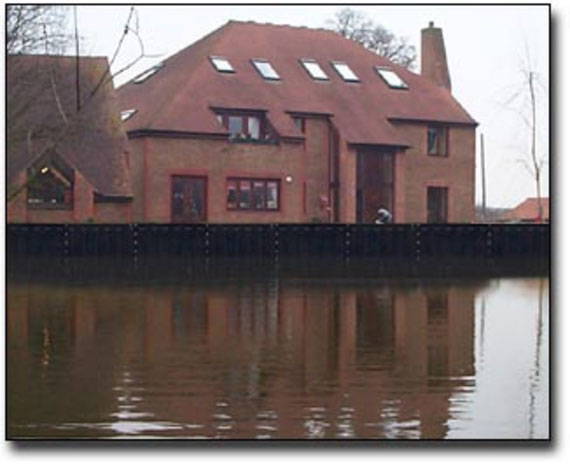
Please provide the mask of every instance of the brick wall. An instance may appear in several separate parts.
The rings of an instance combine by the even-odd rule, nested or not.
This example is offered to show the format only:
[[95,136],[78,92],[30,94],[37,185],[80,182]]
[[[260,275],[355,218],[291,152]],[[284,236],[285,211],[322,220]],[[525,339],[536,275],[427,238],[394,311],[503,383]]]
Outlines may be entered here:
[[304,176],[307,185],[306,196],[306,217],[310,220],[317,220],[321,222],[327,222],[332,221],[327,206],[323,201],[328,200],[330,205],[329,182],[330,178],[329,169],[330,142],[329,123],[327,119],[323,118],[311,118],[306,120],[305,127],[306,144],[305,142],[305,172]]
[[[12,223],[84,223],[93,221],[103,223],[123,223],[130,222],[131,216],[131,203],[108,203],[94,207],[94,188],[83,176],[79,171],[74,172],[74,200],[72,209],[48,209],[39,207],[31,208],[27,206],[27,193],[25,188],[14,198],[7,203],[7,222]],[[22,186],[26,181],[26,175],[24,170],[18,177],[13,186]]]
[[[26,190],[23,189],[11,199],[7,200],[6,213],[8,223],[23,223],[27,222],[27,217]],[[25,184],[26,178],[26,174],[23,170],[15,179],[7,191],[9,198],[11,193],[16,193],[17,189]]]
[[98,223],[113,223],[115,224],[128,223],[132,222],[132,202],[95,202],[93,206],[93,220]]
[[[131,141],[132,154],[130,168],[134,194],[133,217],[135,222],[171,222],[171,178],[175,175],[202,176],[207,177],[207,221],[213,223],[249,223],[310,222],[317,218],[321,221],[328,222],[328,212],[321,204],[321,195],[328,196],[329,123],[326,119],[311,118],[306,121],[307,142],[283,142],[279,145],[252,143],[231,143],[225,140],[168,138],[138,138]],[[280,211],[236,211],[226,209],[226,181],[228,177],[272,178],[280,180]],[[293,178],[289,184],[286,180],[287,176]]]
[[398,167],[402,172],[397,171],[396,176],[397,180],[402,175],[404,179],[404,190],[396,194],[397,203],[396,214],[402,211],[401,203],[405,206],[403,218],[399,217],[397,222],[427,222],[427,186],[448,187],[448,222],[473,222],[475,214],[475,129],[471,127],[455,126],[449,128],[448,151],[448,157],[428,156],[427,151],[427,124],[396,123],[395,124],[410,142],[412,147],[406,150],[404,155],[405,161],[401,161]]

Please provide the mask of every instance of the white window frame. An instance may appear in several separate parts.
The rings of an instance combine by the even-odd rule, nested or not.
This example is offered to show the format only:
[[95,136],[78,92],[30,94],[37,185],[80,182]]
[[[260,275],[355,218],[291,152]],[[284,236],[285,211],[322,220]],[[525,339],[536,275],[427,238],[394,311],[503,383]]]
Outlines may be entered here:
[[331,64],[335,70],[342,79],[347,82],[359,82],[360,80],[359,78],[346,62],[340,61],[331,61]]
[[[280,75],[275,69],[269,60],[263,59],[252,59],[251,61],[258,73],[266,80],[273,81],[277,81],[281,79]],[[266,70],[263,66],[265,65],[268,66],[269,70]],[[268,71],[269,73],[265,72]]]
[[220,73],[235,73],[235,70],[232,65],[226,57],[218,56],[210,56],[209,59],[216,71]]
[[317,61],[314,59],[305,58],[300,60],[301,63],[306,71],[312,79],[319,81],[327,81],[330,79],[326,73]]
[[409,88],[407,84],[394,70],[389,67],[381,66],[375,66],[376,71],[381,78],[390,88],[397,89],[407,89]]

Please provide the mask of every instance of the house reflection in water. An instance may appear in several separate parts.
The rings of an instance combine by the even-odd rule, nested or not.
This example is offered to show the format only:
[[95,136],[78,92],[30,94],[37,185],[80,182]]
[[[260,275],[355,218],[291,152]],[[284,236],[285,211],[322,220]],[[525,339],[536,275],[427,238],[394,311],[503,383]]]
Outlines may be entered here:
[[347,283],[269,279],[261,281],[190,284],[183,286],[80,286],[64,288],[10,284],[8,292],[8,431],[10,436],[85,436],[142,435],[256,438],[357,437],[446,438],[456,395],[474,390],[474,299],[482,283],[466,282],[405,283],[372,281]]

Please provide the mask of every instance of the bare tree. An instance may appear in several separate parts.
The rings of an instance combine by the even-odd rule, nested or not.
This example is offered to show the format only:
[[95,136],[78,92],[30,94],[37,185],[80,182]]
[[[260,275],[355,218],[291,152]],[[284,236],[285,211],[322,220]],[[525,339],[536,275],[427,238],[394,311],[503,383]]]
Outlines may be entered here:
[[414,46],[410,45],[406,39],[402,37],[397,37],[390,31],[381,25],[375,23],[363,13],[349,8],[344,8],[336,13],[334,19],[328,20],[327,25],[328,27],[341,35],[362,45],[377,54],[385,57],[398,64],[410,69],[415,67],[417,58],[417,54]]
[[[12,44],[7,61],[7,94],[6,98],[7,114],[7,144],[8,154],[24,151],[28,154],[27,160],[37,161],[60,145],[75,141],[89,129],[91,115],[96,112],[110,83],[118,75],[128,70],[146,56],[143,42],[139,34],[138,19],[135,7],[131,8],[128,17],[113,55],[107,66],[74,73],[69,65],[71,57],[38,57],[32,62],[24,60],[26,53],[41,52],[47,55],[56,51],[56,40],[65,36],[58,27],[51,28],[45,22],[55,14],[52,10],[37,10],[30,7],[9,9],[7,23],[11,24]],[[112,74],[111,69],[128,35],[135,38],[140,52],[116,72]],[[32,176],[23,185],[10,187],[8,201],[14,198],[32,181]],[[69,91],[75,88],[79,89],[77,93]],[[7,164],[14,165],[10,157]],[[73,37],[67,36],[67,41],[72,41]]]
[[537,115],[539,113],[540,101],[540,91],[544,89],[540,75],[535,69],[530,58],[528,47],[526,49],[526,56],[520,67],[521,81],[518,85],[516,90],[509,98],[505,104],[506,108],[516,112],[521,119],[528,132],[529,143],[528,148],[525,152],[517,161],[525,167],[533,179],[535,186],[537,200],[537,217],[539,221],[543,221],[543,216],[541,199],[542,195],[541,184],[541,179],[543,171],[547,164],[547,158],[546,154],[539,156],[538,141],[539,123]]
[[70,11],[70,7],[58,5],[34,4],[15,4],[6,6],[6,47],[8,54],[35,53],[62,53],[69,44],[71,39],[67,31],[67,23]]

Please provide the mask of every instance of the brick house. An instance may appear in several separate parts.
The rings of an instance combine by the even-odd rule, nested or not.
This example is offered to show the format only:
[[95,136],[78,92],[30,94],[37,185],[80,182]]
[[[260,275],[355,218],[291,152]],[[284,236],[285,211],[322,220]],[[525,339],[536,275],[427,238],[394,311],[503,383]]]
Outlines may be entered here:
[[219,222],[242,223],[305,222],[372,222],[380,206],[391,211],[395,222],[472,222],[474,218],[475,140],[476,123],[452,96],[442,31],[431,24],[422,31],[421,76],[399,66],[330,31],[232,21],[117,89],[131,148],[130,175],[133,192],[133,218],[135,222]]
[[108,77],[108,60],[100,57],[82,57],[78,60],[74,57],[39,55],[14,55],[7,58],[7,221],[17,223],[63,223],[86,222],[125,223],[132,222],[132,197],[128,168],[128,141],[121,121],[114,88]]
[[[505,222],[514,222],[533,223],[540,222],[549,223],[550,219],[549,198],[541,198],[531,197],[526,199],[508,212],[506,214],[502,220]],[[539,214],[539,203],[540,207],[541,217]]]

